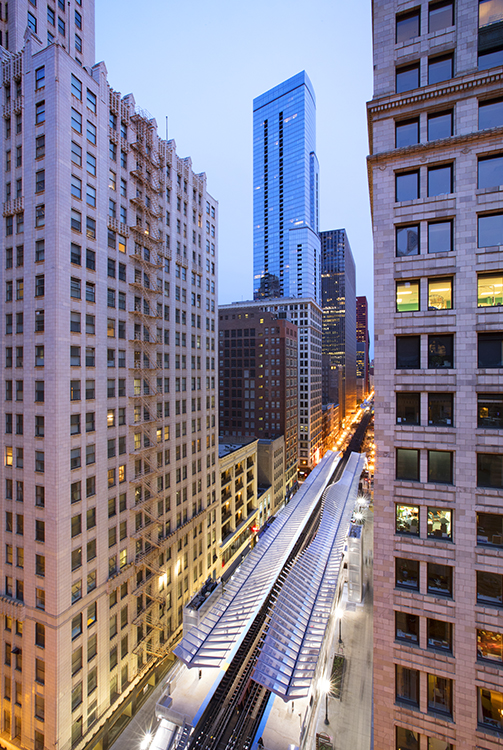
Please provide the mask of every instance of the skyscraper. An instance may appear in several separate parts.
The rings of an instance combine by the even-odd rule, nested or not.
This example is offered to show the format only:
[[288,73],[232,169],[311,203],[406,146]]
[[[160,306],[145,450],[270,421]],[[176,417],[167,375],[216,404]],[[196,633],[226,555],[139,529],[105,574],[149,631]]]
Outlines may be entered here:
[[253,101],[253,136],[254,298],[297,297],[311,298],[320,303],[320,244],[318,234],[318,161],[316,155],[316,108],[314,91],[307,74],[303,71],[258,97]]
[[374,497],[374,745],[377,750],[406,749],[500,748],[503,736],[502,610],[503,602],[503,320],[502,315],[503,249],[503,18],[500,4],[491,0],[423,1],[410,5],[377,0],[373,4],[374,64],[374,98],[368,105],[370,154],[368,162],[374,233],[375,301],[375,430],[377,457]]
[[254,173],[254,295],[259,308],[286,318],[298,324],[299,377],[298,382],[299,433],[299,468],[303,474],[308,473],[321,457],[322,441],[321,388],[320,243],[318,231],[318,163],[315,151],[315,99],[313,87],[305,70],[254,99],[253,144]]
[[321,232],[322,307],[323,311],[322,353],[330,358],[330,366],[342,368],[342,388],[339,394],[339,402],[342,419],[351,413],[356,405],[356,291],[355,264],[345,228]]
[[356,299],[356,327],[357,349],[356,361],[357,369],[357,390],[361,386],[361,393],[358,393],[359,398],[369,393],[369,359],[370,339],[368,327],[368,302],[366,296],[358,296]]
[[3,132],[0,160],[4,194],[1,251],[2,388],[0,449],[2,456],[2,635],[4,655],[0,688],[2,744],[34,749],[92,746],[105,748],[166,668],[166,657],[181,631],[183,605],[217,566],[218,484],[216,324],[217,204],[206,191],[206,175],[193,172],[190,158],[178,158],[174,141],[162,141],[152,118],[128,95],[124,97],[110,87],[104,63],[94,64],[94,3],[90,0],[42,3],[10,0],[8,21],[3,6],[1,47]]

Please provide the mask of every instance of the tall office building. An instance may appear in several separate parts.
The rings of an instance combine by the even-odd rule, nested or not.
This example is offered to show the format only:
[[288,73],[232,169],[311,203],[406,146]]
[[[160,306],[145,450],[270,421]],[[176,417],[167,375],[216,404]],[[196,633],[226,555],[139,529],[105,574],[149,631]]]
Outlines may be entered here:
[[356,383],[356,291],[355,264],[345,228],[321,232],[321,274],[323,321],[322,352],[330,358],[330,367],[342,369],[341,390],[339,394],[340,416],[345,419],[355,409],[357,400]]
[[3,644],[0,726],[1,744],[10,748],[106,748],[166,668],[166,656],[181,630],[183,604],[217,567],[218,456],[216,394],[216,274],[217,204],[206,192],[206,175],[193,173],[190,160],[177,157],[174,142],[159,139],[155,121],[137,106],[132,95],[123,97],[109,86],[105,64],[94,64],[94,4],[91,0],[39,3],[13,0],[3,6],[1,29],[6,48],[1,48],[3,129],[0,162],[4,192],[1,255],[2,384],[1,419],[2,486],[1,629]]
[[374,497],[374,744],[377,749],[500,748],[503,736],[503,626],[503,413],[502,306],[503,262],[503,16],[500,2],[465,0],[408,4],[378,0],[373,5],[374,63],[374,98],[368,105],[370,153],[368,164],[374,232],[376,349],[375,362],[377,468]]
[[318,163],[315,151],[315,99],[313,87],[304,70],[254,100],[254,153],[254,296],[261,309],[275,313],[280,310],[280,316],[299,324],[298,348],[299,364],[298,400],[299,414],[298,459],[301,476],[312,469],[322,455],[321,372],[320,322],[320,242],[318,232]]
[[318,161],[316,155],[316,107],[314,91],[307,74],[303,71],[258,97],[253,101],[253,141],[254,299],[281,297],[305,297],[320,302],[320,244],[318,234]]
[[225,439],[229,436],[254,436],[262,440],[271,440],[283,435],[285,447],[284,478],[286,491],[290,490],[297,481],[298,447],[298,327],[276,313],[260,311],[253,303],[235,303],[219,307],[219,414],[220,434]]
[[366,396],[369,392],[369,359],[370,339],[368,327],[368,302],[366,296],[358,296],[356,299],[356,327],[357,351],[356,356],[357,378],[357,387],[358,397]]

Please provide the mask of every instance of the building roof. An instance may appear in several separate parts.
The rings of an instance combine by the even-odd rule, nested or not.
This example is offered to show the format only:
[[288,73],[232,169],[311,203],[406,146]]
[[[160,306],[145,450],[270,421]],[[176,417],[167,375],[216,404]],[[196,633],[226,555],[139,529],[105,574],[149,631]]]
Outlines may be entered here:
[[225,660],[230,661],[268,595],[289,555],[302,532],[321,494],[327,485],[339,460],[339,455],[329,451],[311,473],[293,499],[278,515],[274,523],[261,538],[228,584],[219,600],[206,616],[200,625],[190,630],[174,650],[175,655],[190,667],[220,667]]
[[286,578],[272,613],[266,637],[255,668],[253,679],[287,701],[307,696],[314,676],[328,621],[333,608],[346,537],[358,491],[359,478],[365,462],[365,456],[353,453],[341,479],[325,491],[323,512],[318,532],[309,546],[298,559]]

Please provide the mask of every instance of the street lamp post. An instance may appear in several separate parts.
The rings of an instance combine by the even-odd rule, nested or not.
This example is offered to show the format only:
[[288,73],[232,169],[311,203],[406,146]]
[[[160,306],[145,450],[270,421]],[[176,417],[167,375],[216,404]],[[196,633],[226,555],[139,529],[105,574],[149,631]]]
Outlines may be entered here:
[[326,692],[326,704],[325,719],[324,721],[325,725],[329,725],[328,708],[328,704],[329,692]]
[[328,706],[328,701],[332,686],[331,681],[329,677],[323,679],[321,687],[323,692],[325,693],[325,719],[324,721],[325,725],[329,725]]

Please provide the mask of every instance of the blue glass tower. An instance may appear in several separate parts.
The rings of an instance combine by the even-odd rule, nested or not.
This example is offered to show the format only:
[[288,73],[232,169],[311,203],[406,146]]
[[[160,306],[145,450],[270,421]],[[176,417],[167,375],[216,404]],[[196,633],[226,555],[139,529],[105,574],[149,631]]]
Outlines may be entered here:
[[318,234],[318,202],[319,168],[315,150],[316,102],[313,88],[305,70],[254,99],[254,121],[253,125],[254,153],[253,178],[254,194],[254,299],[282,297],[304,297],[321,302],[320,275],[320,240]]

